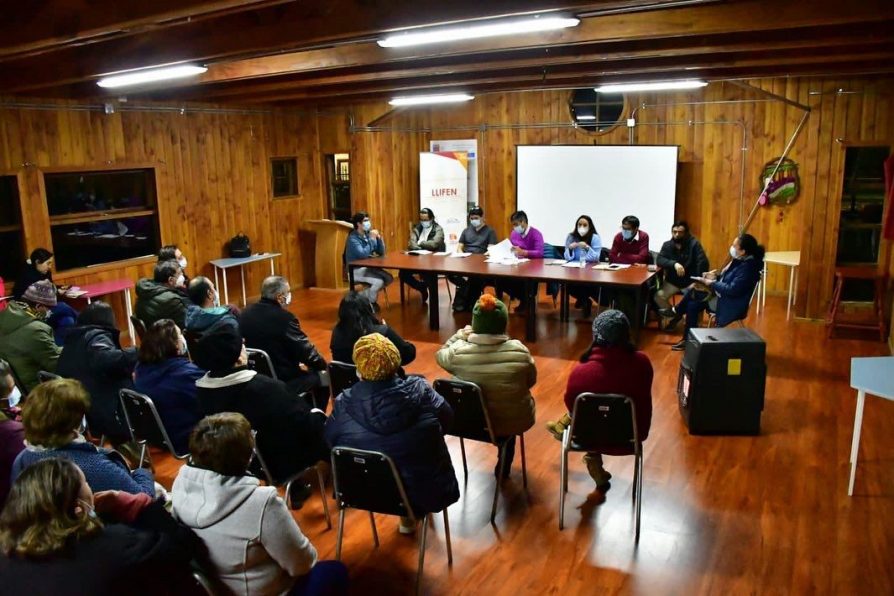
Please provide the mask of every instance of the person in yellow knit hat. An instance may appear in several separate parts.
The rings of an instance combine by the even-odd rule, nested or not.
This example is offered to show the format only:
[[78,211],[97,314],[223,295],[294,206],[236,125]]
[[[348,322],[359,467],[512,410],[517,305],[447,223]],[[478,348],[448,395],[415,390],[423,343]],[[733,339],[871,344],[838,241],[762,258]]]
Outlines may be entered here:
[[[392,459],[404,483],[410,504],[417,519],[428,513],[439,512],[459,499],[458,484],[443,435],[453,421],[452,409],[424,378],[412,375],[404,379],[396,375],[400,365],[400,354],[392,342],[381,334],[373,333],[360,338],[354,346],[353,357],[360,381],[337,396],[324,432],[330,447],[345,447],[383,452]],[[401,518],[401,533],[412,533],[415,529],[409,518]]]

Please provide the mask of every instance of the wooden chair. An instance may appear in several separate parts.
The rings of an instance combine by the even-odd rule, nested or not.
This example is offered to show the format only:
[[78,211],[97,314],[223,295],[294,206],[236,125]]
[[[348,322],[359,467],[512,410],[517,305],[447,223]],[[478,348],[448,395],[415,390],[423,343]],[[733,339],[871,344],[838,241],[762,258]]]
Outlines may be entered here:
[[[331,458],[336,500],[339,508],[339,517],[336,550],[336,559],[341,560],[345,513],[348,508],[368,511],[375,547],[380,546],[373,513],[408,517],[415,523],[421,517],[422,525],[416,581],[416,595],[420,594],[429,516],[432,512],[414,511],[408,499],[402,480],[391,458],[384,453],[337,446],[332,449]],[[452,552],[448,513],[446,507],[442,512],[444,520],[448,565],[452,565]]]
[[[885,281],[885,276],[879,274],[875,266],[853,266],[849,267],[835,267],[835,283],[827,321],[827,337],[832,338],[837,327],[855,329],[878,330],[881,341],[885,342],[885,323],[883,310]],[[848,280],[872,280],[874,288],[873,307],[875,321],[843,321],[838,319],[840,305],[842,301],[841,297],[844,284]]]
[[575,398],[570,425],[564,430],[561,451],[561,466],[559,508],[559,530],[564,529],[564,513],[565,495],[568,489],[568,453],[597,451],[601,447],[610,446],[627,448],[635,458],[632,498],[635,506],[635,541],[639,541],[642,494],[642,479],[643,469],[642,444],[640,440],[636,422],[635,407],[632,398],[623,395],[583,393]]

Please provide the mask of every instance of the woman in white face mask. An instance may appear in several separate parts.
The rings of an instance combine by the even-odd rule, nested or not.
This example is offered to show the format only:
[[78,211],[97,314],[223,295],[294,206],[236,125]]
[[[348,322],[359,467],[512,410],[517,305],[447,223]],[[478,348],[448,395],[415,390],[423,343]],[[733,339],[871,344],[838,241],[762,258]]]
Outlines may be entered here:
[[[602,248],[601,239],[590,216],[582,215],[577,219],[573,229],[566,238],[564,256],[566,261],[588,264],[599,262]],[[570,295],[576,297],[575,308],[584,310],[584,315],[589,317],[591,310],[590,298],[593,294],[592,287],[571,284],[568,290]]]
[[[422,208],[419,213],[419,223],[412,228],[408,242],[408,251],[427,250],[433,252],[445,251],[445,236],[443,228],[435,221],[434,213],[428,208]],[[400,278],[401,282],[420,292],[423,305],[428,301],[428,288],[427,283],[419,271],[400,270]]]

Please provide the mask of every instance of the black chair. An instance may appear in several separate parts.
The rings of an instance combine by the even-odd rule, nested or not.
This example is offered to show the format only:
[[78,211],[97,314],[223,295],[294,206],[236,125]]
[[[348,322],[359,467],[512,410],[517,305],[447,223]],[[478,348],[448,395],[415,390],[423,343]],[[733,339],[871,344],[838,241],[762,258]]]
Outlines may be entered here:
[[21,398],[24,402],[24,400],[28,394],[28,391],[24,383],[21,378],[16,372],[14,368],[10,362],[6,361],[13,379],[14,384],[19,390],[21,394]]
[[119,397],[127,426],[129,430],[133,441],[141,447],[140,456],[140,462],[145,461],[149,444],[166,448],[176,459],[185,460],[190,457],[190,453],[178,454],[176,451],[152,400],[148,396],[129,389],[120,389]]
[[[468,481],[468,469],[464,443],[465,439],[493,444],[500,450],[500,469],[494,493],[491,516],[491,523],[495,521],[499,492],[499,481],[503,478],[505,465],[505,452],[509,442],[515,440],[515,436],[505,437],[496,437],[493,431],[483,394],[478,384],[466,381],[451,379],[436,379],[433,386],[436,392],[443,396],[454,411],[454,419],[447,435],[459,437],[461,449],[465,481]],[[519,435],[523,478],[523,487],[527,487],[525,446],[523,433]]]
[[568,489],[568,455],[570,451],[580,452],[597,451],[599,447],[608,446],[630,448],[630,454],[635,456],[634,474],[632,496],[635,506],[635,541],[639,541],[642,494],[642,447],[636,423],[635,406],[631,398],[624,395],[583,393],[576,397],[570,425],[564,430],[562,443],[559,509],[559,530],[564,529],[564,510],[565,494]]
[[[349,508],[368,511],[375,545],[380,546],[373,513],[379,513],[407,517],[416,522],[421,516],[422,530],[419,551],[416,585],[416,594],[420,593],[427,535],[429,512],[414,511],[409,502],[402,480],[391,458],[383,453],[337,446],[332,449],[332,467],[336,499],[339,509],[339,519],[336,550],[336,559],[340,561],[344,529],[345,511]],[[448,565],[453,565],[448,513],[445,507],[443,514],[448,561]]]
[[130,320],[133,326],[140,341],[142,341],[147,331],[147,327],[143,321],[135,315],[131,315]]
[[[291,488],[294,481],[303,477],[313,469],[316,473],[320,490],[320,494],[328,530],[332,528],[331,518],[329,510],[328,501],[325,494],[325,480],[322,472],[321,463],[310,466],[292,475],[281,482],[277,483],[257,446],[257,431],[252,429],[252,435],[255,440],[255,446],[253,450],[253,459],[256,458],[268,484],[271,486],[284,486],[285,500],[288,507],[292,508],[293,504],[291,501]],[[251,461],[248,466],[251,467]]]
[[193,580],[195,583],[195,589],[208,596],[216,596],[217,592],[214,587],[212,582],[208,576],[203,572],[197,569],[193,568],[191,575]]
[[246,351],[248,358],[248,368],[257,372],[257,373],[271,378],[277,380],[278,378],[271,359],[268,353],[264,350],[246,347]]
[[60,375],[46,371],[40,370],[37,374],[38,383],[42,383],[53,380],[62,379]]
[[330,387],[333,400],[346,389],[356,384],[359,380],[356,373],[356,365],[337,361],[332,361],[327,364],[327,369],[329,373]]

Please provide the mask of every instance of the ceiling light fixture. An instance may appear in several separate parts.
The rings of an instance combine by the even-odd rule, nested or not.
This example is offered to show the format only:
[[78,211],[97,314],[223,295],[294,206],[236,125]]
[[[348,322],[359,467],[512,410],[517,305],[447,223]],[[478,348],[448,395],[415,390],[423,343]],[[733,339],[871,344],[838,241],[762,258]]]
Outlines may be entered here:
[[97,82],[98,86],[105,88],[116,88],[189,77],[198,75],[207,71],[206,67],[194,65],[179,65],[169,67],[153,68],[129,72],[102,78]]
[[576,115],[576,120],[592,121],[596,120],[596,116],[594,115]]
[[392,98],[388,103],[393,106],[408,106],[447,103],[458,103],[473,100],[474,96],[466,94],[444,94],[440,95],[431,95],[409,96]]
[[699,80],[680,80],[676,81],[654,82],[603,85],[595,88],[595,91],[601,93],[616,93],[642,91],[685,90],[704,87],[709,83]]
[[499,36],[556,30],[576,26],[580,23],[580,19],[572,17],[554,16],[542,16],[538,15],[530,18],[504,20],[422,30],[413,30],[388,36],[376,42],[382,47],[392,48],[444,42],[466,40]]

